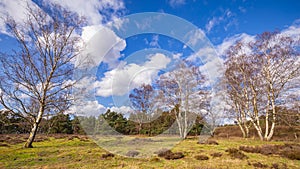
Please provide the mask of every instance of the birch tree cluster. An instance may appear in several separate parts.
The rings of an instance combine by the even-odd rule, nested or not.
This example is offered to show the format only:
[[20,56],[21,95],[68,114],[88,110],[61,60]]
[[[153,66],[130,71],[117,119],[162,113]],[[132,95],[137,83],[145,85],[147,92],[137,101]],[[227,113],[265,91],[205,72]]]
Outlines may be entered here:
[[[238,41],[229,49],[226,55],[225,70],[223,82],[226,92],[226,96],[231,107],[237,123],[241,130],[244,137],[249,137],[249,128],[253,126],[255,128],[260,139],[270,141],[273,135],[274,135],[276,123],[278,120],[279,114],[278,107],[288,107],[293,108],[297,107],[297,99],[299,102],[299,86],[300,66],[299,43],[299,39],[297,38],[284,35],[278,32],[266,32],[257,36],[254,41],[248,42]],[[288,101],[287,97],[293,97],[295,101]]]

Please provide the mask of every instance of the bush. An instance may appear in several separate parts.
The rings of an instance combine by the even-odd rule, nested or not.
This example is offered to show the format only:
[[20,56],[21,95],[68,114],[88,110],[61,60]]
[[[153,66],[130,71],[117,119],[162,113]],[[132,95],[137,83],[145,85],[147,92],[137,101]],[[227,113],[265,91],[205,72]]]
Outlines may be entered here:
[[102,158],[105,159],[110,157],[114,157],[114,154],[110,153],[104,153],[106,154],[102,154]]
[[196,155],[194,158],[198,160],[208,160],[210,158],[208,156],[204,155]]
[[163,150],[158,150],[160,151],[156,152],[158,156],[166,159],[169,160],[179,159],[184,157],[183,153],[181,152],[177,152],[173,153],[171,150],[165,149],[161,149]]
[[247,159],[248,157],[243,153],[238,150],[239,149],[234,148],[230,148],[225,151],[228,152],[231,157],[233,158],[242,159],[240,160],[244,159]]
[[167,154],[164,158],[168,160],[180,159],[184,157],[183,153],[181,152],[174,152],[176,153],[171,153]]
[[300,145],[296,144],[285,144],[284,147],[281,152],[280,155],[287,158],[294,160],[300,160]]
[[268,165],[260,163],[261,162],[256,162],[252,164],[254,167],[259,168],[267,168],[268,166]]
[[245,152],[254,153],[259,153],[264,155],[268,155],[275,154],[294,160],[300,160],[300,145],[298,144],[286,144],[282,145],[264,145],[260,147],[258,146],[253,147],[249,146],[240,146],[239,149]]
[[271,167],[271,169],[279,169],[279,165],[277,163],[273,163]]
[[222,155],[222,153],[218,152],[214,152],[216,153],[212,153],[211,156],[214,157],[221,157]]
[[164,154],[170,153],[172,152],[168,149],[166,149],[164,148],[159,150],[153,153],[156,154],[160,157],[164,157],[166,155]]

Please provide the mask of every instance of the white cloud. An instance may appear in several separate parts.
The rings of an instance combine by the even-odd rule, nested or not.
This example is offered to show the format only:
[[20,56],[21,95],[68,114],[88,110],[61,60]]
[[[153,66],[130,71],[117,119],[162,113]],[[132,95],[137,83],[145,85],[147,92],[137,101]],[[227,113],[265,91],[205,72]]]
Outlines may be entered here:
[[[105,21],[109,20],[116,15],[120,10],[124,9],[124,5],[123,1],[117,0],[88,0],[90,1],[82,0],[62,0],[64,1],[58,0],[50,0],[46,2],[51,5],[52,3],[58,4],[67,9],[78,14],[80,16],[84,16],[89,24],[91,25],[95,25],[103,23]],[[105,14],[101,14],[100,12],[105,12]]]
[[[27,5],[32,8],[38,8],[37,5],[30,0],[2,0],[2,2],[0,2],[0,12],[1,16],[8,16],[13,18],[16,22],[16,23],[20,23],[24,22],[27,18]],[[5,26],[4,20],[1,17],[0,22],[0,32],[5,34],[9,34]]]
[[177,7],[185,4],[187,2],[184,0],[170,0],[168,1],[169,5],[173,8],[176,8]]
[[108,64],[110,69],[116,68],[118,64],[119,66],[119,62],[118,60],[121,56],[120,52],[125,49],[126,45],[126,41],[117,36],[112,30],[108,28],[101,25],[96,25],[92,26],[87,26],[83,28],[82,37],[82,38],[86,44],[86,46],[83,52],[82,53],[81,57],[86,58],[88,55],[89,59],[90,59],[94,61],[96,67],[100,62],[104,61],[103,62]]
[[[62,1],[58,0],[48,0],[50,1],[45,1],[46,5],[51,6],[54,4],[58,4],[70,11],[76,13],[80,16],[84,16],[86,19],[89,25],[96,25],[101,24],[107,21],[115,20],[125,7],[123,1],[117,0],[89,0],[88,2],[85,0],[66,0]],[[33,8],[39,8],[33,1],[29,0],[3,0],[0,3],[0,13],[3,17],[7,15],[12,17],[17,23],[22,23],[27,17],[27,5]],[[3,33],[7,33],[3,19],[0,22],[0,31]]]
[[293,38],[295,40],[299,40],[300,36],[300,19],[299,19],[295,21],[294,22],[294,23],[286,29],[282,30],[281,33],[284,36],[289,36]]
[[81,101],[83,102],[74,105],[70,107],[68,111],[65,112],[81,116],[96,116],[96,117],[100,115],[101,114],[105,113],[107,109],[102,105],[100,104],[96,101]]
[[133,112],[133,109],[132,111],[131,107],[126,106],[123,106],[119,107],[113,107],[109,108],[111,111],[119,113],[126,115],[127,115]]
[[206,33],[210,33],[213,28],[221,24],[222,23],[224,23],[225,24],[224,29],[226,32],[228,28],[229,27],[233,25],[237,25],[237,20],[233,17],[235,17],[235,14],[228,9],[222,12],[224,13],[220,16],[215,16],[211,18],[205,26],[206,32]]
[[194,53],[187,58],[188,61],[196,61],[198,59],[202,59],[200,60],[204,63],[208,62],[217,57],[218,57],[217,53],[213,47],[214,46],[206,46],[208,47],[201,48],[195,53]]
[[132,89],[137,87],[144,83],[149,85],[157,75],[157,74],[160,69],[164,69],[171,60],[167,57],[160,53],[149,56],[149,60],[142,65],[134,64],[130,64],[124,65],[112,70],[105,73],[103,78],[95,83],[96,89],[96,95],[105,97],[115,95],[121,96],[125,94]]
[[[224,70],[223,68],[223,64],[224,60],[220,57],[224,55],[225,55],[228,49],[238,41],[249,42],[254,41],[255,37],[244,33],[242,34],[238,34],[228,38],[224,39],[224,41],[215,48],[214,47],[210,47],[202,48],[197,52],[188,57],[187,60],[194,61],[198,60],[196,59],[201,59],[201,61],[205,64],[199,67],[200,71],[209,78],[206,85],[209,86],[215,84],[215,83],[222,74]],[[245,52],[250,52],[250,49],[249,49],[245,47]]]
[[152,47],[160,48],[160,46],[158,42],[159,42],[159,35],[153,35],[151,42],[148,44]]
[[182,58],[183,54],[184,53],[175,53],[171,56],[173,56],[173,59],[177,60],[180,59],[181,56]]
[[196,29],[198,30],[193,30],[187,33],[186,34],[184,37],[184,38],[187,42],[186,45],[184,45],[183,47],[185,50],[186,46],[187,45],[192,46],[192,48],[196,46],[198,44],[204,40],[206,40],[205,33],[200,29]]
[[223,17],[214,17],[210,20],[209,21],[206,25],[205,28],[206,28],[206,32],[209,33],[213,27],[214,27],[219,24],[220,24],[223,19]]
[[218,53],[218,55],[222,56],[226,54],[227,50],[238,41],[241,41],[247,43],[255,40],[255,36],[252,36],[245,33],[241,33],[243,34],[238,34],[231,37],[225,38],[221,44],[216,47],[216,49]]
[[208,86],[213,86],[222,75],[223,71],[224,71],[223,66],[223,61],[224,60],[218,57],[215,57],[211,60],[207,62],[203,65],[199,67],[199,69],[208,79],[205,85]]
[[[215,83],[218,78],[219,77],[220,77],[223,64],[223,60],[221,59],[213,46],[209,44],[204,32],[203,31],[199,29],[199,30],[192,32],[191,32],[186,35],[189,39],[187,43],[189,45],[193,47],[194,46],[196,47],[200,45],[200,49],[194,53],[189,56],[188,56],[186,60],[193,62],[198,62],[199,59],[203,64],[200,68],[199,68],[202,73],[207,76],[208,80],[206,86],[210,86]],[[204,47],[202,46],[205,45]]]

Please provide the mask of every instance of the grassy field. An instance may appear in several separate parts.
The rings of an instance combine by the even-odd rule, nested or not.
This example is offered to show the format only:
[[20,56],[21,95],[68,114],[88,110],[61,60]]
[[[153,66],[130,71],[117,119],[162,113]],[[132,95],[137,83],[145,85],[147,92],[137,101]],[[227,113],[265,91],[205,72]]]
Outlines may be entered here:
[[[45,140],[38,139],[39,142],[34,143],[34,148],[28,149],[22,148],[22,143],[12,144],[8,141],[2,141],[0,148],[0,168],[59,168],[89,168],[93,169],[104,168],[126,168],[130,169],[139,168],[162,168],[166,169],[177,168],[199,169],[210,168],[258,168],[288,168],[295,169],[300,168],[300,160],[294,160],[275,154],[264,155],[260,153],[251,153],[238,150],[238,156],[232,155],[231,150],[239,149],[240,145],[247,146],[264,146],[265,144],[272,145],[284,145],[284,142],[268,142],[268,143],[250,139],[246,140],[240,138],[220,139],[213,139],[219,144],[197,144],[197,138],[190,138],[179,143],[170,151],[175,152],[182,152],[184,157],[180,159],[170,160],[160,157],[154,154],[150,157],[146,158],[132,158],[116,155],[112,157],[103,157],[107,152],[92,141],[85,137],[77,136],[73,136],[57,137],[51,136]],[[240,158],[240,153],[244,158]]]

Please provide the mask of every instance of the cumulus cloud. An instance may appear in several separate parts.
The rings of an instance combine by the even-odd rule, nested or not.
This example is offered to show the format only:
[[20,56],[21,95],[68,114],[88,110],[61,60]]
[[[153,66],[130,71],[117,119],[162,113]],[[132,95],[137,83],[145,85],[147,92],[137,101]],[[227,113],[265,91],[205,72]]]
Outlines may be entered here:
[[[235,35],[224,39],[222,43],[216,46],[216,50],[220,56],[225,55],[228,49],[238,41],[241,41],[245,43],[254,42],[256,37],[254,36],[256,35],[251,35],[244,33],[240,33],[242,34],[237,34]],[[300,34],[300,20],[296,20],[292,25],[287,28],[283,30],[278,34],[281,36],[288,36],[294,39],[295,40],[299,40]],[[249,49],[245,48],[245,52],[250,52]]]
[[192,61],[194,62],[198,60],[196,59],[199,59],[204,63],[208,62],[212,60],[217,57],[218,57],[217,53],[214,47],[212,46],[208,46],[206,47],[200,48],[199,50],[191,55],[187,58],[188,61]]
[[282,30],[281,33],[284,36],[289,36],[295,39],[295,40],[299,40],[300,34],[300,19],[296,19],[298,20],[295,20],[293,24],[286,29]]
[[155,77],[156,77],[159,70],[166,68],[167,64],[171,61],[168,57],[160,53],[148,56],[149,60],[144,63],[145,64],[140,65],[132,63],[130,64],[125,64],[117,68],[110,71],[106,72],[101,80],[96,82],[95,86],[97,86],[96,91],[96,95],[106,97],[113,95],[121,96],[127,93],[134,88],[138,87],[142,84],[150,84]]
[[241,33],[243,34],[238,34],[224,39],[222,43],[220,45],[216,46],[216,49],[218,53],[218,55],[221,55],[219,56],[225,55],[228,49],[237,42],[240,41],[241,41],[246,43],[251,42],[255,40],[255,36],[252,36],[245,33]]
[[208,79],[205,85],[208,86],[213,86],[219,79],[221,77],[224,70],[223,67],[224,60],[218,57],[214,57],[214,58],[207,62],[203,65],[199,67],[199,69]]
[[125,49],[126,45],[126,41],[117,36],[114,31],[102,25],[96,25],[92,26],[87,26],[83,28],[82,34],[82,38],[86,45],[86,46],[82,53],[81,57],[84,58],[89,57],[97,66],[101,62],[108,64],[109,68],[112,69],[116,67],[119,63],[119,60],[118,60],[121,56],[120,52]]
[[[197,30],[193,30],[189,32],[188,31],[184,37],[185,41],[186,39],[186,45],[188,45],[194,47],[204,40],[206,40],[206,37],[204,32],[202,31],[204,30],[198,29]],[[184,48],[188,47],[186,46],[182,47]]]
[[[1,16],[8,16],[13,18],[17,23],[21,23],[28,19],[27,16],[28,12],[27,11],[27,7],[29,6],[32,8],[38,8],[38,7],[35,3],[30,0],[2,0],[4,1],[0,2],[0,12]],[[0,19],[0,32],[5,34],[9,34],[6,29],[5,23],[3,19]]]
[[205,85],[210,86],[216,82],[218,78],[221,74],[221,70],[223,63],[223,61],[219,56],[214,46],[211,45],[206,37],[204,32],[200,29],[198,29],[198,30],[187,33],[185,38],[187,38],[187,44],[193,48],[199,48],[199,49],[185,59],[188,61],[196,63],[200,61],[204,64],[199,67],[199,68],[202,73],[208,78],[207,84]]
[[88,2],[85,0],[62,0],[64,1],[58,0],[50,0],[46,2],[51,5],[52,4],[58,4],[67,9],[78,14],[80,16],[84,16],[89,24],[90,25],[95,25],[100,24],[114,17],[120,10],[124,9],[124,5],[123,1],[115,0],[89,0]]
[[[89,0],[88,2],[84,0],[66,0],[62,1],[58,0],[51,0],[47,1],[42,1],[48,6],[53,6],[53,4],[58,4],[68,10],[86,18],[88,25],[98,25],[106,22],[111,20],[115,20],[118,16],[125,8],[123,1],[115,0],[107,0],[103,1],[95,0]],[[31,0],[2,0],[0,3],[0,14],[3,16],[9,16],[13,18],[17,23],[22,23],[27,17],[27,5],[32,8],[40,8],[36,3]],[[3,20],[0,20],[0,29],[1,33],[5,33],[8,34]]]
[[100,115],[101,114],[105,113],[107,109],[102,105],[100,104],[96,101],[83,101],[83,102],[76,104],[70,107],[69,110],[65,113],[69,113],[81,116],[94,116],[96,117]]
[[124,106],[120,106],[122,107],[113,107],[109,108],[111,111],[119,113],[126,115],[128,115],[134,111],[130,108],[132,107]]

